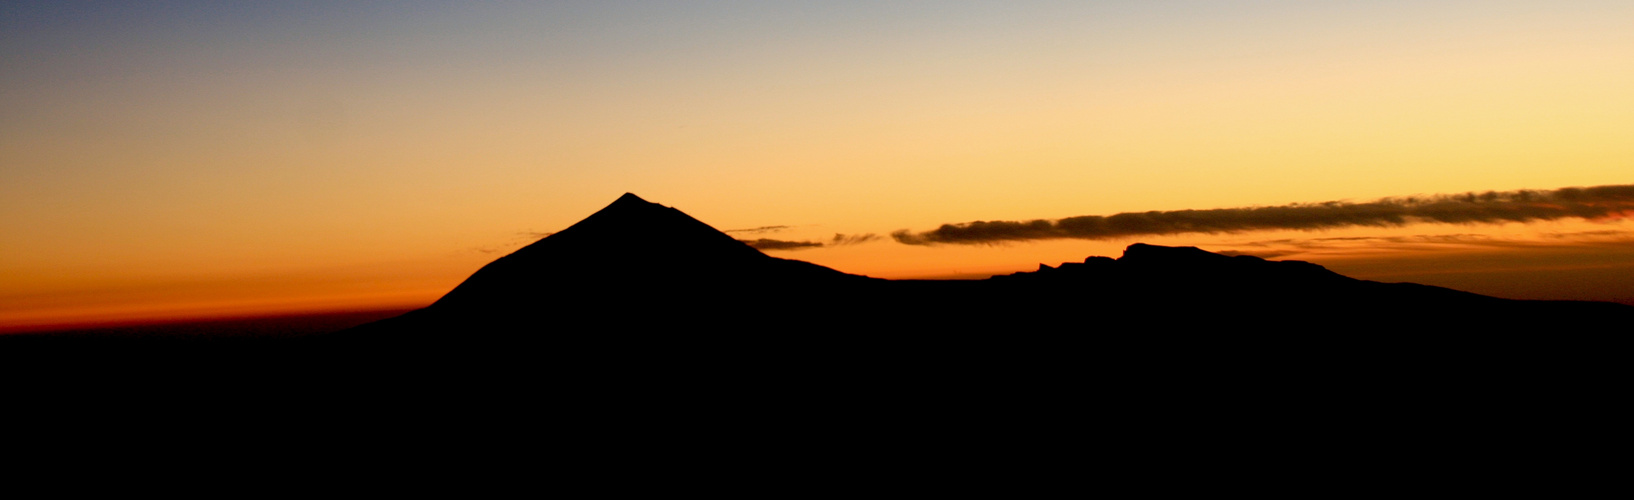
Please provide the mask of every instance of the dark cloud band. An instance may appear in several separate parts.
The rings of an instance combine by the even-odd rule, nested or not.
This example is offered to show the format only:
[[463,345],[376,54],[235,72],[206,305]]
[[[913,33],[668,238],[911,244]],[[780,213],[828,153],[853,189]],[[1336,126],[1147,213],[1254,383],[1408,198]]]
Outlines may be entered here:
[[758,250],[797,250],[830,246],[837,246],[857,244],[880,239],[878,235],[870,233],[866,234],[848,235],[836,233],[833,239],[827,242],[809,241],[794,241],[770,239],[763,238],[754,240],[738,240]]
[[821,247],[825,245],[821,242],[807,241],[797,241],[781,240],[761,238],[754,240],[738,240],[758,250],[796,250]]
[[1362,226],[1400,226],[1418,222],[1463,224],[1521,222],[1575,218],[1591,219],[1626,216],[1634,212],[1634,184],[1578,188],[1567,188],[1550,191],[1530,190],[1390,198],[1364,203],[1333,202],[1262,207],[1120,213],[1108,216],[1082,216],[1053,220],[1013,221],[980,221],[958,224],[946,224],[934,230],[916,233],[906,230],[892,232],[892,239],[905,244],[982,244],[1043,239],[1107,239],[1136,236],[1193,233],[1224,233],[1263,230],[1310,230]]

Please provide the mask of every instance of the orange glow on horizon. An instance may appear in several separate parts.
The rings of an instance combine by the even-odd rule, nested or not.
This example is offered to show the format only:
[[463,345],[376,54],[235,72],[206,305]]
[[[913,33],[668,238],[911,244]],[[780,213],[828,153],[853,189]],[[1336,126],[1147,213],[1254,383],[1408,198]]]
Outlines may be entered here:
[[[678,209],[719,229],[785,227],[765,238],[825,243],[840,235],[877,235],[879,240],[770,254],[884,278],[973,278],[1119,253],[1135,241],[1311,260],[1366,276],[1391,276],[1390,261],[1426,280],[1436,258],[1467,274],[1480,289],[1523,293],[1521,268],[1555,269],[1549,290],[1528,297],[1575,297],[1571,283],[1601,279],[1559,267],[1618,264],[1616,236],[1583,236],[1594,231],[1629,232],[1629,209],[1596,219],[1529,226],[1438,226],[1044,241],[992,245],[915,247],[891,242],[890,233],[970,221],[1019,221],[1144,211],[1203,210],[1435,194],[1631,184],[1634,170],[1634,3],[1569,0],[1549,2],[1015,2],[1002,3],[842,2],[820,8],[790,4],[542,2],[473,6],[389,2],[87,5],[73,2],[23,2],[6,21],[0,71],[0,331],[44,325],[428,304],[490,260],[579,221],[626,192]],[[1634,297],[1600,280],[1595,296]]]
[[67,306],[0,312],[0,334],[55,331],[145,325],[169,323],[387,310],[416,309],[430,304],[438,294],[428,299],[425,293],[404,292],[400,294],[341,297],[325,296],[273,297],[255,299],[223,300],[205,300],[201,299],[158,302],[143,302],[137,301],[96,306]]

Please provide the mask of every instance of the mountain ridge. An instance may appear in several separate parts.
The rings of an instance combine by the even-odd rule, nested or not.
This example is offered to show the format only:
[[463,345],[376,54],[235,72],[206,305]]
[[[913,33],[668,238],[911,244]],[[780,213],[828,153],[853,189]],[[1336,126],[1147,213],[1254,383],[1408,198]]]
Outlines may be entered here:
[[1100,317],[1103,324],[1137,327],[1144,318],[1164,318],[1165,328],[1204,329],[1220,318],[1262,315],[1270,325],[1317,325],[1338,320],[1340,326],[1426,330],[1462,324],[1514,329],[1545,325],[1560,315],[1634,317],[1634,307],[1606,303],[1508,300],[1427,285],[1373,282],[1346,277],[1314,263],[1217,254],[1194,247],[1167,247],[1135,242],[1118,258],[1091,256],[1080,262],[970,281],[888,280],[849,274],[807,262],[771,257],[680,211],[628,193],[565,230],[545,237],[483,267],[433,305],[408,316],[357,329],[361,331],[414,330],[419,338],[442,338],[454,331],[537,331],[540,318],[568,315],[621,319],[617,325],[585,326],[592,330],[641,331],[717,325],[724,321],[778,324],[781,331],[799,335],[820,334],[823,324],[847,324],[848,332],[963,331],[1049,328],[1049,324],[1014,312],[1041,308]]
[[[770,400],[802,415],[818,403],[866,415],[880,407],[913,408],[926,397],[945,402],[953,413],[974,408],[1031,422],[1036,414],[1088,416],[1133,409],[1130,422],[1143,422],[1142,408],[1157,408],[1176,423],[1200,412],[1234,408],[1245,389],[1261,392],[1256,403],[1301,412],[1313,394],[1331,394],[1345,406],[1356,396],[1385,401],[1438,401],[1452,391],[1467,391],[1473,376],[1500,401],[1521,385],[1554,395],[1566,387],[1592,397],[1596,381],[1617,380],[1627,348],[1617,328],[1634,318],[1634,307],[1608,303],[1516,301],[1421,285],[1353,280],[1311,263],[1214,254],[1197,248],[1132,244],[1119,258],[1097,257],[984,280],[881,280],[765,255],[677,210],[627,196],[601,212],[486,265],[434,305],[339,332],[283,339],[165,343],[93,339],[35,344],[66,350],[10,349],[11,358],[46,366],[47,373],[73,373],[153,387],[173,387],[202,403],[220,394],[271,394],[318,414],[334,406],[367,408],[383,398],[401,404],[384,419],[426,410],[473,425],[535,435],[539,423],[574,412],[593,425],[611,408],[636,427],[654,416],[714,407],[757,416]],[[1014,403],[1025,400],[1033,413],[1013,413]]]

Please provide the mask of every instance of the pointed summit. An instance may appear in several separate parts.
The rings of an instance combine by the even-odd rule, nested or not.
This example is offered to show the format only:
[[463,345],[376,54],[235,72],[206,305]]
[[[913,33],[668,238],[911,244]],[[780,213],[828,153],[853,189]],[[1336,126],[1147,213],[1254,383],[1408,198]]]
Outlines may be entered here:
[[601,294],[623,295],[637,289],[649,292],[659,290],[697,294],[727,288],[748,290],[771,282],[798,282],[814,279],[859,278],[814,264],[771,257],[676,209],[647,201],[632,193],[625,193],[612,203],[579,222],[488,264],[434,304],[433,308],[491,307],[497,304],[531,304],[535,307],[547,302],[574,302]]
[[513,256],[527,256],[545,251],[583,253],[575,258],[589,262],[606,262],[611,265],[649,260],[656,254],[682,254],[707,260],[733,255],[739,258],[753,258],[765,256],[710,226],[676,209],[647,201],[632,193],[626,193],[612,203],[579,222],[534,244],[517,251]]
[[658,204],[649,202],[634,194],[627,192],[619,197],[612,203],[602,209],[598,213],[610,210],[634,210],[644,208],[668,208]]

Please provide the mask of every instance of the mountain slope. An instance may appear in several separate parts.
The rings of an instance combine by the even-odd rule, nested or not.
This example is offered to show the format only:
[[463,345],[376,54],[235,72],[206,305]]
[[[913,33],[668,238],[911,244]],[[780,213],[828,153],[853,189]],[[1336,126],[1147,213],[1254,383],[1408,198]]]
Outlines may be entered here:
[[555,233],[487,265],[431,306],[432,310],[485,309],[554,300],[568,300],[587,294],[719,291],[736,287],[863,278],[807,263],[770,257],[675,209],[648,202],[628,192],[612,204],[563,231]]
[[426,309],[401,318],[359,329],[374,332],[387,325],[393,330],[411,329],[423,336],[435,331],[561,331],[564,319],[580,323],[575,328],[632,328],[706,322],[732,316],[763,318],[790,313],[836,288],[865,287],[884,281],[848,274],[811,263],[771,257],[675,209],[648,202],[629,192],[606,207],[570,227],[489,263]]
[[770,257],[675,209],[627,195],[571,227],[490,263],[427,309],[367,328],[378,338],[390,338],[391,331],[415,331],[417,338],[530,338],[528,334],[582,335],[600,331],[669,331],[698,326],[739,331],[771,327],[784,335],[897,335],[974,335],[1005,330],[1032,336],[1075,324],[1096,331],[1206,331],[1240,323],[1261,331],[1422,331],[1464,328],[1517,330],[1559,323],[1634,317],[1634,308],[1606,303],[1515,301],[1414,284],[1387,284],[1348,278],[1314,264],[1214,254],[1195,248],[1133,244],[1120,259],[1100,258],[980,281],[887,281],[846,274],[814,264]]

